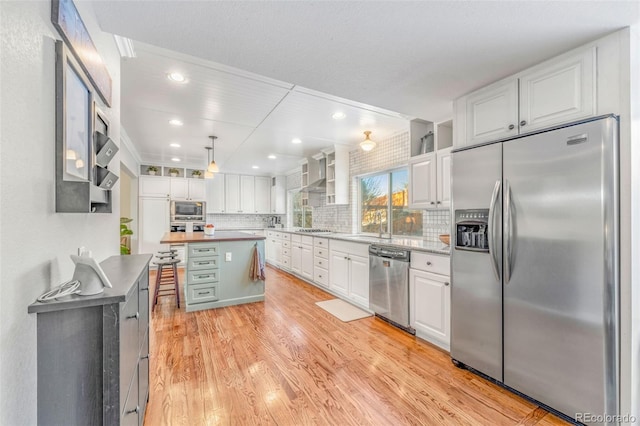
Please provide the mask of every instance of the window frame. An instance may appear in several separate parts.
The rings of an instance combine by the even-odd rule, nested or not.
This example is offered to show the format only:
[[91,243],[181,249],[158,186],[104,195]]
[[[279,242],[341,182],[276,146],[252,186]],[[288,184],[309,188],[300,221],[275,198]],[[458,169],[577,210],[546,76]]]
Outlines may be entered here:
[[[387,224],[385,232],[383,232],[393,237],[399,237],[413,239],[423,239],[425,235],[415,235],[393,234],[393,229],[392,210],[392,173],[400,171],[407,171],[409,174],[409,165],[403,165],[387,169],[359,175],[355,177],[357,188],[357,233],[362,235],[371,236],[378,236],[378,233],[364,232],[362,230],[362,186],[361,182],[363,178],[367,178],[387,174],[388,201],[387,206]],[[424,209],[412,209],[407,206],[407,210],[418,210],[424,213]]]

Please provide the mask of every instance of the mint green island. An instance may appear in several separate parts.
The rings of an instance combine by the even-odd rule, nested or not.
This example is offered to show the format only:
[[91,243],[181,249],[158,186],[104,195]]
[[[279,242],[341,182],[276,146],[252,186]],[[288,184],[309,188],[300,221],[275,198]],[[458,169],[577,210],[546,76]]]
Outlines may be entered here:
[[264,301],[265,280],[254,280],[251,274],[251,267],[254,261],[254,252],[257,247],[262,265],[264,265],[265,237],[241,232],[217,231],[214,236],[206,236],[201,233],[166,233],[160,242],[164,244],[185,244],[185,273],[184,284],[185,298],[185,310],[189,312],[248,303]]

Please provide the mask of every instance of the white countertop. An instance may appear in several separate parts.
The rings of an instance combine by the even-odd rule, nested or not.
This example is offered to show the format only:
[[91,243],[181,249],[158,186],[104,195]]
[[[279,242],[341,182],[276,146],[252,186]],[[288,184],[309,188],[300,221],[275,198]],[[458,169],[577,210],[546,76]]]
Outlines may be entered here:
[[392,246],[408,249],[450,255],[450,246],[445,245],[440,242],[430,241],[418,238],[394,237],[390,239],[382,238],[378,238],[373,236],[349,234],[332,232],[328,233],[317,233],[299,232],[299,230],[294,228],[265,228],[265,231],[270,231],[292,233],[317,237],[325,237],[325,238],[369,244],[376,244]]

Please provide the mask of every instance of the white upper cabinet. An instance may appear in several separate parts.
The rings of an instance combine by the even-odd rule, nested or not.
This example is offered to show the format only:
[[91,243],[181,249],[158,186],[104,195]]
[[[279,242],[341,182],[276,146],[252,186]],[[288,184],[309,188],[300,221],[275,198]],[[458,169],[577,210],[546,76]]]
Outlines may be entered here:
[[454,147],[471,146],[480,143],[509,137],[593,116],[597,113],[596,92],[596,47],[590,46],[557,57],[460,98],[454,102],[456,128]]
[[528,132],[561,123],[568,122],[595,115],[596,111],[595,98],[595,74],[596,52],[594,47],[579,54],[557,61],[537,67],[522,73],[519,78],[520,84],[520,133]]
[[437,164],[436,195],[436,204],[438,207],[449,208],[451,204],[451,162],[452,158],[451,154],[452,148],[448,148],[443,150],[439,150],[436,154]]
[[205,179],[206,198],[206,209],[207,213],[225,213],[225,175],[220,173],[216,173],[213,179]]
[[139,197],[158,197],[169,198],[171,193],[170,180],[171,178],[167,177],[147,176],[141,175],[139,178]]
[[410,208],[434,208],[436,205],[436,197],[437,193],[436,184],[436,153],[431,153],[410,162],[409,167],[411,186],[411,190],[409,193],[409,204]]
[[240,199],[240,213],[255,213],[255,206],[256,202],[255,197],[255,181],[254,176],[241,176],[240,179],[241,188]]
[[453,140],[453,122],[449,121],[435,124],[435,133],[427,138],[422,138],[427,144],[426,149],[420,149],[420,153],[411,157],[409,161],[409,177],[410,181],[409,192],[409,208],[420,209],[437,209],[450,207],[450,189],[451,155]]
[[255,213],[264,214],[268,214],[271,209],[270,201],[271,187],[271,178],[262,176],[256,176],[254,180],[255,206]]
[[286,214],[286,176],[277,176],[271,178],[271,186],[270,209],[270,213],[275,214]]
[[192,200],[203,201],[206,197],[204,180],[183,178],[175,177],[177,178],[170,178],[171,199],[180,200]]
[[518,131],[518,79],[511,79],[478,91],[467,97],[466,104],[466,114],[467,136],[470,145],[502,138],[512,135],[517,135]]
[[225,206],[227,213],[241,213],[240,202],[240,175],[235,175],[227,174],[225,177]]
[[325,152],[326,156],[326,205],[340,205],[349,204],[349,152],[347,147],[343,146],[335,145],[333,149]]
[[206,199],[206,187],[204,179],[188,179],[188,195],[190,200],[202,201]]

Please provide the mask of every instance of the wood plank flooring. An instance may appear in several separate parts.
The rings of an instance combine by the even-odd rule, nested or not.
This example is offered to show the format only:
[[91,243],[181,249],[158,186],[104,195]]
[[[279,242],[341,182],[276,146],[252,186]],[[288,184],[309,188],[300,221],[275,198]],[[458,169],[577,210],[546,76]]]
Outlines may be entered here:
[[267,267],[266,302],[190,313],[176,307],[173,297],[162,297],[151,317],[150,338],[150,395],[144,425],[394,425],[567,425],[562,420],[531,403],[469,372],[452,366],[448,353],[372,317],[344,323],[315,305],[316,301],[332,299],[332,295],[278,270]]

